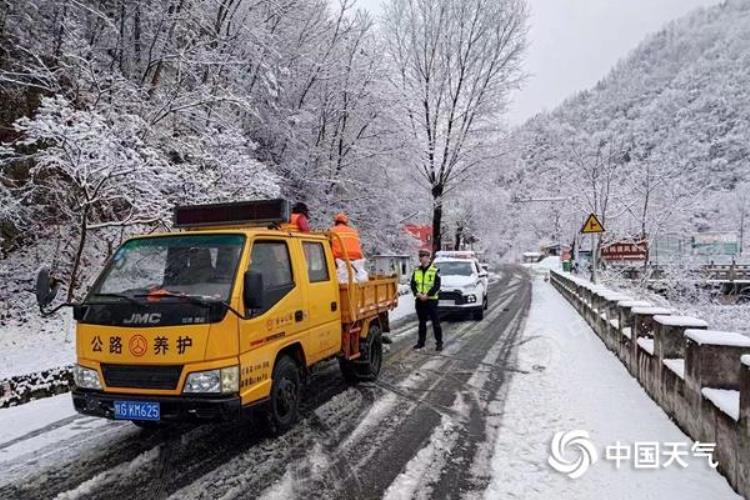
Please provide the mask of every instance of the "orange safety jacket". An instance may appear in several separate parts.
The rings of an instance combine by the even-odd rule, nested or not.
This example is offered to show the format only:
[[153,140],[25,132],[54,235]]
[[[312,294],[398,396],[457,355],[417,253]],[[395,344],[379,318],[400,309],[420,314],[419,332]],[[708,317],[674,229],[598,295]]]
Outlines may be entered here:
[[337,237],[332,237],[332,249],[334,258],[344,259],[344,252],[342,248],[342,243],[346,249],[349,260],[358,260],[363,258],[363,254],[359,235],[357,230],[344,224],[337,224],[329,230],[335,232],[341,237],[341,242]]
[[304,214],[300,213],[291,213],[290,224],[296,227],[297,230],[304,232],[310,232],[309,224],[307,218]]

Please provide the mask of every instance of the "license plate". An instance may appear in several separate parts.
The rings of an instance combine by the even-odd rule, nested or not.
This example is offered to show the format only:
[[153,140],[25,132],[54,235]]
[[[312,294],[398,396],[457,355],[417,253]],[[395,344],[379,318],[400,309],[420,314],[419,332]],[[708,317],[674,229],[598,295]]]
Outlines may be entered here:
[[445,307],[451,307],[455,305],[455,301],[447,300],[439,300],[438,302],[438,306]]
[[130,401],[115,401],[114,405],[115,415],[115,419],[132,420],[137,420],[160,421],[160,402]]

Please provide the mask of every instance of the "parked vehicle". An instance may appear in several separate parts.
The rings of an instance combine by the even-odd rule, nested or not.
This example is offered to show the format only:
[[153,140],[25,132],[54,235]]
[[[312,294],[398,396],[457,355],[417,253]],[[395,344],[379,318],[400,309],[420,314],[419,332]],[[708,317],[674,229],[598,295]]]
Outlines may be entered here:
[[484,312],[488,307],[487,288],[487,272],[482,270],[475,259],[451,258],[442,257],[435,259],[434,264],[440,271],[441,285],[438,300],[438,310],[442,312],[462,312],[471,314],[474,320],[483,320]]
[[[235,419],[252,409],[262,409],[273,432],[284,432],[297,420],[302,387],[312,365],[337,357],[344,377],[351,382],[378,378],[382,362],[382,332],[389,331],[388,312],[397,305],[397,281],[395,277],[339,285],[331,249],[332,234],[293,232],[283,225],[289,218],[289,204],[283,200],[264,201],[176,208],[175,217],[176,232],[135,237],[124,242],[108,262],[83,302],[73,305],[76,324],[77,360],[74,370],[73,403],[79,413],[113,419],[130,420],[142,427],[172,421],[209,421]],[[56,291],[44,269],[37,278],[37,298],[44,313]]]

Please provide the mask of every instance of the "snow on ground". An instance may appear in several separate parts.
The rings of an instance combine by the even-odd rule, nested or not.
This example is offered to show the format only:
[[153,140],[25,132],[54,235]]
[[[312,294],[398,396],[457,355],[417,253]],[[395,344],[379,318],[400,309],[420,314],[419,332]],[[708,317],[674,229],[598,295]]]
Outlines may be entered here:
[[[599,499],[604,494],[611,499],[652,498],[662,500],[715,499],[738,498],[724,478],[706,464],[706,458],[688,456],[686,469],[676,463],[654,470],[636,469],[632,460],[617,469],[613,460],[605,460],[605,448],[620,443],[628,445],[649,441],[661,443],[676,442],[687,443],[687,451],[692,443],[648,396],[615,356],[609,352],[584,321],[552,286],[538,280],[534,282],[532,306],[518,354],[518,368],[530,373],[515,375],[510,387],[492,461],[493,479],[485,494],[486,499],[506,498],[533,499]],[[552,469],[548,463],[551,442],[556,431],[587,430],[598,454],[598,459],[579,479],[572,479]],[[564,458],[573,461],[581,449],[571,446],[565,449]]]
[[[52,443],[61,442],[75,435],[82,434],[89,434],[97,428],[108,425],[109,421],[92,417],[85,417],[78,414],[74,411],[70,393],[34,401],[17,407],[0,409],[0,464],[27,454],[34,454]],[[36,462],[40,457],[33,455],[28,455]],[[54,428],[56,432],[46,432]]]
[[67,309],[62,313],[48,319],[33,317],[26,323],[17,323],[10,326],[0,326],[0,379],[36,372],[45,369],[68,365],[74,362],[75,354],[74,330],[71,310]]
[[415,313],[415,302],[414,297],[410,294],[399,296],[398,300],[398,304],[396,308],[389,313],[389,317],[390,321],[394,321],[405,317]]
[[61,419],[78,414],[74,410],[70,393],[34,401],[22,406],[0,409],[0,447],[10,441],[47,426]]

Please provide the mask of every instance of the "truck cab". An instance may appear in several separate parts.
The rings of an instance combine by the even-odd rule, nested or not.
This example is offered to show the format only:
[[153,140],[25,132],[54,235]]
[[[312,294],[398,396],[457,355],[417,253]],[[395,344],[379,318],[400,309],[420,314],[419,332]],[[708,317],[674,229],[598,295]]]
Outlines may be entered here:
[[[284,431],[296,421],[302,385],[311,366],[336,357],[349,381],[378,376],[382,355],[381,332],[387,328],[387,314],[396,302],[396,278],[375,280],[371,283],[338,285],[329,234],[296,232],[278,224],[288,220],[288,203],[271,199],[272,212],[278,212],[269,230],[267,214],[258,220],[259,203],[193,207],[176,213],[176,225],[185,231],[134,237],[124,242],[112,255],[82,303],[74,305],[77,362],[74,368],[73,402],[78,413],[132,421],[142,427],[170,421],[208,421],[238,418],[251,409],[261,408],[272,430]],[[381,300],[374,308],[356,309],[356,297],[373,287],[382,289]],[[237,214],[246,210],[244,225],[237,224]]]

